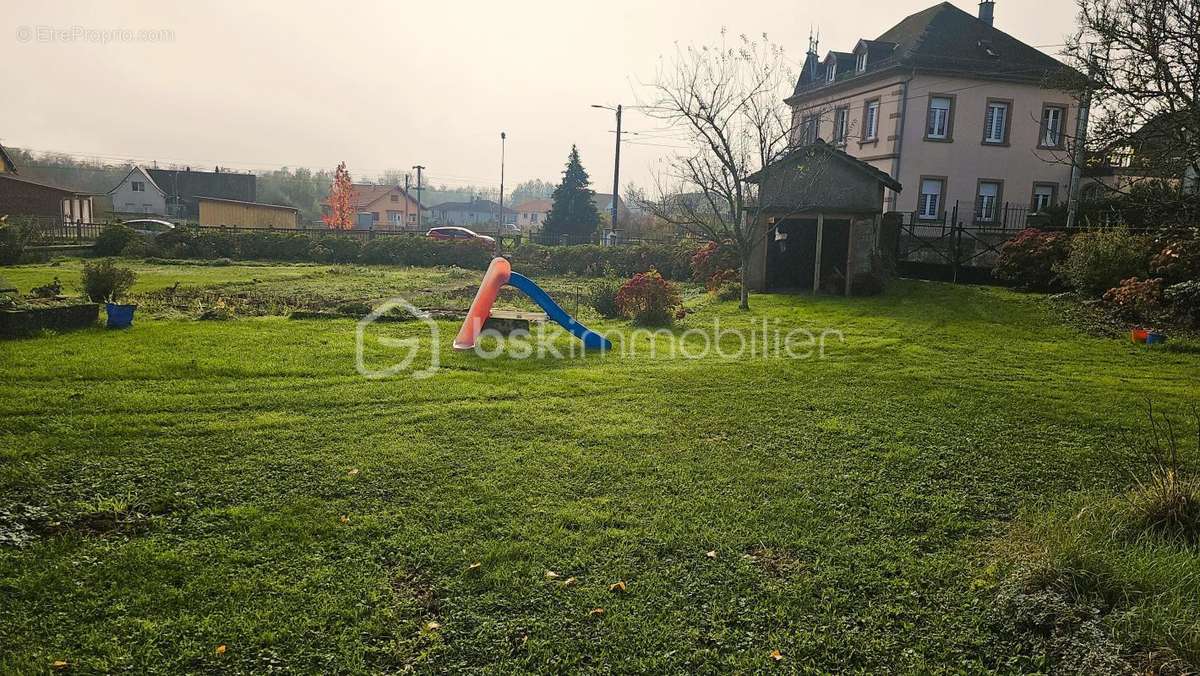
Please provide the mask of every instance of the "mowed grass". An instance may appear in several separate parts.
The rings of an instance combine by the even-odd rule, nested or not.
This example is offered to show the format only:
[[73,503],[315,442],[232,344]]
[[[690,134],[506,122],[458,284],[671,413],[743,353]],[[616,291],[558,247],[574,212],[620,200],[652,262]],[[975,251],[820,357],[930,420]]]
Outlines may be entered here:
[[[823,358],[741,357],[672,358],[640,336],[638,354],[493,361],[449,349],[456,324],[438,323],[440,370],[433,378],[366,380],[355,369],[355,322],[250,318],[225,322],[139,321],[130,332],[95,330],[0,343],[0,508],[34,523],[22,547],[0,547],[0,672],[40,672],[61,659],[81,671],[385,672],[390,671],[755,671],[759,670],[1032,671],[1043,660],[1003,631],[987,593],[996,544],[1017,517],[1078,490],[1115,493],[1126,480],[1108,464],[1119,429],[1137,424],[1148,396],[1166,413],[1181,414],[1200,394],[1200,357],[1089,337],[1053,321],[1038,298],[992,289],[902,281],[883,297],[871,299],[753,296],[751,314],[694,299],[697,312],[675,329],[779,327],[837,330]],[[368,336],[368,366],[393,361],[374,338],[427,336],[421,323],[389,324]],[[622,322],[601,322],[600,331],[628,330]],[[430,359],[426,339],[415,365]]]

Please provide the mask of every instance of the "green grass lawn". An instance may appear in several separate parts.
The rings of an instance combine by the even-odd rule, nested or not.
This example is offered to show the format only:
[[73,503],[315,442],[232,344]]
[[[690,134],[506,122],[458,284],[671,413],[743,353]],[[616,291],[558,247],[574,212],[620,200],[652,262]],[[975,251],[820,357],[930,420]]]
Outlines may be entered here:
[[[1044,668],[1044,657],[1001,627],[990,594],[997,547],[1013,523],[1079,491],[1114,495],[1126,481],[1108,462],[1121,428],[1138,424],[1145,399],[1176,415],[1200,398],[1200,359],[1193,352],[1156,350],[1084,335],[1054,320],[1040,298],[994,289],[902,281],[873,300],[753,295],[751,313],[693,298],[696,311],[676,328],[749,327],[752,321],[843,332],[821,359],[624,356],[489,361],[449,350],[456,324],[439,323],[441,371],[429,379],[366,380],[355,371],[355,322],[254,317],[222,322],[140,320],[126,333],[95,329],[0,344],[0,522],[19,546],[0,546],[0,673],[43,672],[59,659],[84,672],[140,671],[347,672],[493,670],[696,671],[818,670],[873,671],[1024,671]],[[173,284],[326,279],[383,296],[390,287],[418,290],[464,281],[456,271],[327,272],[328,266],[170,267],[142,273],[142,293]],[[21,289],[45,279],[45,266],[3,269]],[[396,336],[421,336],[424,326],[407,322],[382,329]],[[1200,578],[1195,552],[1177,568]],[[1174,641],[1195,646],[1195,623]],[[613,321],[596,324],[601,332],[629,328]],[[565,290],[572,280],[545,280]]]

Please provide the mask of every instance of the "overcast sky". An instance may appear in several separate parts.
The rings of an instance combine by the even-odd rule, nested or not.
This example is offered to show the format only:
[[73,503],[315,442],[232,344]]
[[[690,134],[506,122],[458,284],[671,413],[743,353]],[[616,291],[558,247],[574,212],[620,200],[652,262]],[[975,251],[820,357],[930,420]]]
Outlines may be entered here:
[[[660,56],[671,54],[675,44],[715,44],[724,26],[732,33],[766,34],[798,62],[803,61],[810,25],[820,29],[821,51],[850,49],[859,37],[875,37],[908,15],[930,5],[930,0],[752,0],[614,0],[592,3],[564,0],[459,1],[173,2],[168,0],[92,2],[3,0],[0,28],[0,144],[106,158],[264,169],[286,165],[331,168],[343,159],[357,178],[423,163],[434,183],[498,184],[499,131],[508,132],[506,185],[534,177],[557,181],[571,143],[577,144],[596,188],[606,192],[612,183],[613,115],[588,104],[635,103],[642,82],[652,79]],[[996,26],[1033,46],[1061,43],[1075,21],[1072,0],[997,0]],[[648,186],[655,161],[669,151],[670,138],[630,137],[622,152],[622,187],[631,180]],[[654,123],[628,110],[624,128],[637,131],[655,130]],[[122,28],[133,33],[128,41],[76,29],[100,31]],[[165,40],[138,39],[141,30],[170,30]],[[976,3],[956,0],[958,6],[975,14]]]

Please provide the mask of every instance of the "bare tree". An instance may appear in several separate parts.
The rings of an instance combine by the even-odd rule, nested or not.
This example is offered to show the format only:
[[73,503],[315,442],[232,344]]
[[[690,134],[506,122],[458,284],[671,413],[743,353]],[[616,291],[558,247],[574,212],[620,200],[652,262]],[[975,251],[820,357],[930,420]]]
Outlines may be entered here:
[[1145,173],[1177,181],[1200,175],[1200,5],[1194,0],[1076,0],[1079,10],[1079,29],[1069,40],[1065,53],[1077,68],[1091,73],[1092,115],[1088,147],[1104,154],[1125,153]]
[[766,172],[788,152],[792,113],[781,102],[795,81],[781,48],[767,40],[764,34],[760,42],[741,35],[734,46],[677,48],[674,62],[661,68],[650,88],[650,99],[642,108],[647,115],[662,121],[688,148],[670,156],[656,178],[658,197],[645,205],[655,217],[703,239],[734,247],[740,257],[741,287],[740,308],[748,309],[747,281],[752,254],[768,233],[760,212],[764,206],[758,198],[758,185],[744,181],[749,176]]

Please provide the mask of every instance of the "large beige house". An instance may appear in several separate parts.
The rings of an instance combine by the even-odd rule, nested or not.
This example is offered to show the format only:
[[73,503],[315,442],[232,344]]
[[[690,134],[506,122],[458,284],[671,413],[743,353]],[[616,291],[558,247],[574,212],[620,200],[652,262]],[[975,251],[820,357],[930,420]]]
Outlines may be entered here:
[[1005,202],[1035,211],[1067,198],[1071,173],[1068,145],[1073,138],[1078,102],[1069,91],[1047,87],[1075,73],[1055,59],[992,26],[994,0],[984,0],[976,17],[946,2],[911,15],[875,39],[861,39],[847,52],[831,51],[821,58],[812,42],[793,94],[785,100],[792,108],[795,146],[821,139],[892,176],[903,186],[902,192],[887,191],[886,210],[912,213],[915,220],[938,220],[958,202],[962,222],[984,224],[1001,220]]

